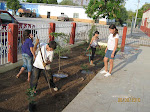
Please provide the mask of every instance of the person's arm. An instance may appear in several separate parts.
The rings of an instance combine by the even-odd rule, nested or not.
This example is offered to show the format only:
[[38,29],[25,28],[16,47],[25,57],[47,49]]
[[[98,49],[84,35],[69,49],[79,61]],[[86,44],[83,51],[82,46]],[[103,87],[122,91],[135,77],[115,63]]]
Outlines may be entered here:
[[106,46],[105,53],[106,53],[108,49]]
[[53,62],[54,53],[53,53],[50,55],[49,55],[48,59],[49,58],[46,62],[47,63],[43,63],[44,67],[47,65],[51,64],[52,60]]
[[35,60],[35,57],[36,59],[35,53],[32,46],[31,48],[30,46],[30,50]]
[[39,43],[39,39],[36,39],[36,42],[33,48],[33,52],[35,52],[37,50],[37,46]]
[[114,58],[114,55],[117,49],[118,45],[118,40],[120,39],[116,38],[115,39],[115,47],[111,55],[112,58]]
[[34,45],[33,46],[32,40],[29,40],[28,42],[30,49],[31,52],[35,60],[35,53],[33,49]]
[[90,46],[91,45],[93,41],[93,36],[92,38],[88,48],[86,49],[89,50]]

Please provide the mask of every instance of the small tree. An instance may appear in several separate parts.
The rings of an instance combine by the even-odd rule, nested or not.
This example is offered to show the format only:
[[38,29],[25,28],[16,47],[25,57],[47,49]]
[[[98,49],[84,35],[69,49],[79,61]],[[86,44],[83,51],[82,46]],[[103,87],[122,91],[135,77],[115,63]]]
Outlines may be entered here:
[[63,39],[63,42],[68,43],[69,42],[68,37],[70,36],[63,33],[50,33],[50,35],[55,37],[57,45],[57,49],[55,50],[56,52],[59,56],[59,68],[58,72],[60,72],[61,68],[60,67],[60,61],[61,51],[65,50],[64,49],[60,44],[58,40],[59,40],[59,37]]
[[7,7],[8,9],[12,9],[13,10],[15,15],[16,15],[16,11],[20,8],[21,8],[21,5],[20,5],[18,0],[7,0]]
[[93,36],[94,33],[97,29],[95,24],[92,24],[92,26],[90,30],[87,32],[89,32],[88,37],[89,35],[89,41],[90,43]]

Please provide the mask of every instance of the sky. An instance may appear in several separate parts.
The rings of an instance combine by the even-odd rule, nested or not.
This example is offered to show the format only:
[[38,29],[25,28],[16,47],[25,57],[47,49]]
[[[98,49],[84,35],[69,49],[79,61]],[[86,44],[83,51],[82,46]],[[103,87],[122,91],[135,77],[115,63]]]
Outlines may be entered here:
[[[126,4],[125,6],[127,10],[130,10],[135,11],[137,8],[138,0],[127,0],[126,3]],[[145,2],[150,3],[150,0],[140,0],[139,10],[142,6],[143,4],[144,6]]]
[[[127,0],[126,3],[125,7],[126,7],[127,10],[131,10],[134,11],[138,8],[137,7],[138,0]],[[140,0],[140,3],[139,8],[143,7],[141,6],[145,4],[145,2],[150,3],[150,0]],[[58,0],[56,1],[61,2],[63,0]]]

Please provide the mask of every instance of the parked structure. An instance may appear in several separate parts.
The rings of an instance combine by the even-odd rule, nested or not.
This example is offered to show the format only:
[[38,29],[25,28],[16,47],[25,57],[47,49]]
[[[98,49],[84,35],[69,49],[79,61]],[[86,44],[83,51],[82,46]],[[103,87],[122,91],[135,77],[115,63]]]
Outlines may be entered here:
[[141,30],[144,32],[150,37],[150,7],[148,10],[143,13],[142,22],[141,26]]

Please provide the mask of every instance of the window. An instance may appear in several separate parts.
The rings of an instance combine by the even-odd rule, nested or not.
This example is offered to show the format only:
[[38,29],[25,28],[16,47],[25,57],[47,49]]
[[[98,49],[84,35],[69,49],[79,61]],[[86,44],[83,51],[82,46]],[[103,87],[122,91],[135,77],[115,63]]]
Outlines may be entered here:
[[73,18],[79,18],[79,13],[74,13],[73,16]]
[[5,24],[14,23],[14,19],[7,13],[2,13],[4,12],[0,13],[0,18],[2,22],[2,24]]

